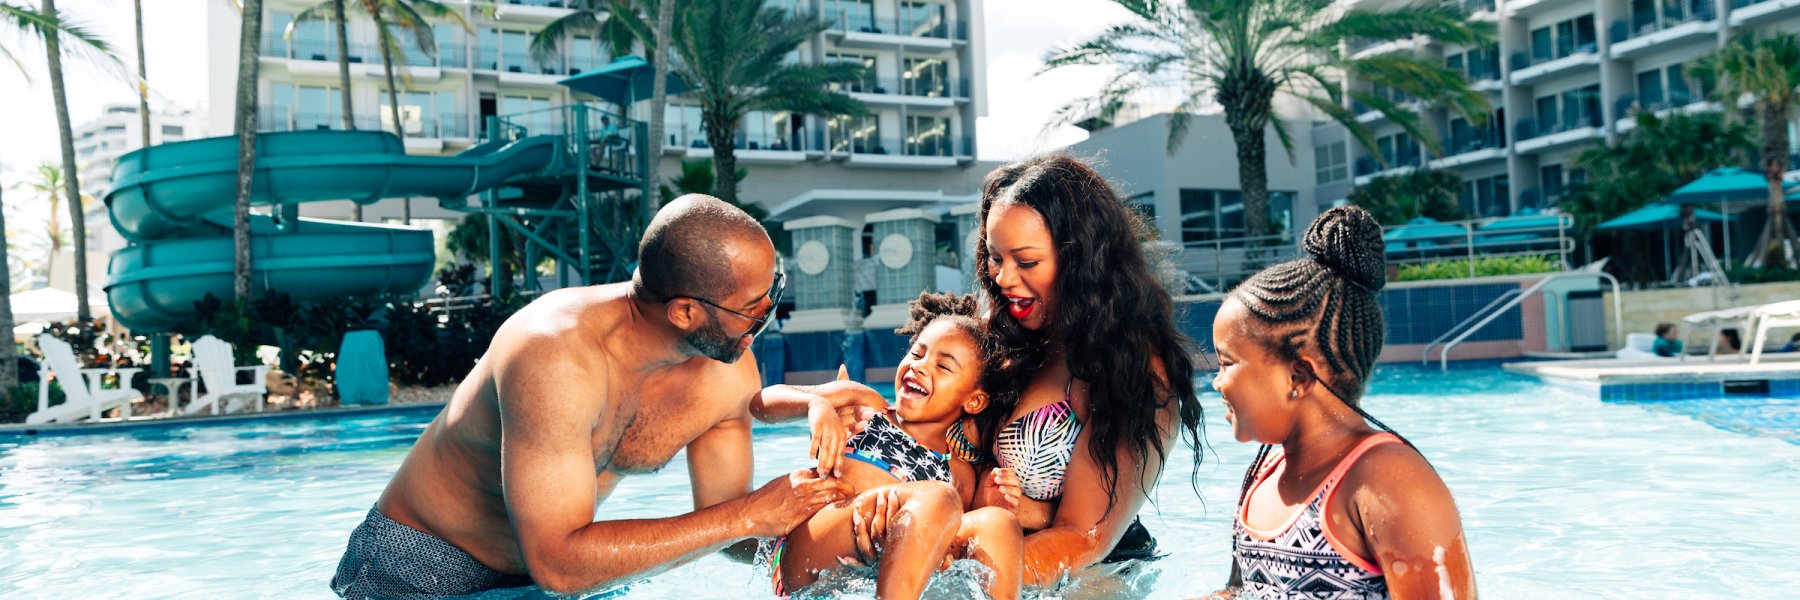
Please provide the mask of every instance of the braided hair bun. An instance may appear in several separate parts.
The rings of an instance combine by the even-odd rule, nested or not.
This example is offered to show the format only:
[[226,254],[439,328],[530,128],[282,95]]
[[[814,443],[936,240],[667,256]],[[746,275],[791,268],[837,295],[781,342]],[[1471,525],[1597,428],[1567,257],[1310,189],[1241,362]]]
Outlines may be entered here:
[[898,335],[913,337],[929,326],[932,322],[941,317],[960,318],[958,322],[967,321],[972,334],[976,335],[978,341],[983,341],[984,332],[976,320],[979,316],[979,306],[976,298],[973,294],[958,295],[947,293],[922,292],[919,297],[909,303],[909,321],[895,330]]
[[1380,224],[1364,209],[1354,206],[1343,206],[1330,209],[1320,214],[1309,227],[1301,246],[1312,258],[1355,286],[1371,292],[1378,292],[1386,284],[1385,248]]

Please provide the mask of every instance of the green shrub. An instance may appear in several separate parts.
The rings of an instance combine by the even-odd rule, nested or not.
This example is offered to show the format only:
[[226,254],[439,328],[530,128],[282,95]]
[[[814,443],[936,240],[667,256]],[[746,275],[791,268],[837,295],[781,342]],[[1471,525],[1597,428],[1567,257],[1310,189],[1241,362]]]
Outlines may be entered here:
[[[1561,263],[1550,255],[1536,256],[1515,256],[1479,257],[1474,259],[1474,277],[1522,275],[1561,271]],[[1471,277],[1469,259],[1453,259],[1416,264],[1400,265],[1397,281],[1416,281],[1467,278]]]
[[1773,283],[1778,282],[1800,281],[1800,270],[1776,268],[1757,268],[1738,266],[1727,271],[1727,277],[1732,283],[1741,284]]
[[[26,382],[6,389],[4,397],[0,397],[0,423],[10,423],[21,422],[31,413],[36,411],[40,382]],[[66,396],[59,384],[52,382],[49,394],[49,401],[52,406],[66,402]]]

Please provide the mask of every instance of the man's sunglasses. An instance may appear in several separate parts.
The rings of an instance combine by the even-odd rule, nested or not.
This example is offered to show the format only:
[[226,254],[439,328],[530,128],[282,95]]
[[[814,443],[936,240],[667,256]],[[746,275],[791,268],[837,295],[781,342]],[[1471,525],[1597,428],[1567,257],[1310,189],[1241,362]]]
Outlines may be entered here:
[[772,322],[785,289],[785,272],[778,271],[770,288],[765,296],[769,298],[771,305],[768,311],[760,318],[751,316],[731,309],[704,298],[696,296],[684,295],[671,296],[663,301],[664,303],[681,298],[690,299],[750,321],[752,324],[748,331],[737,337],[755,337],[761,334],[768,326]]

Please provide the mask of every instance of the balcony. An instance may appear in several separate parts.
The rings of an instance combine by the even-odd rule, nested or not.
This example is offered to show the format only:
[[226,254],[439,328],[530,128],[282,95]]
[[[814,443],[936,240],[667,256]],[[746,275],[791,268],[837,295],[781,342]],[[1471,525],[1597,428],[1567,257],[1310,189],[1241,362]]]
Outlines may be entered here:
[[837,38],[840,45],[849,47],[882,48],[898,46],[939,48],[948,49],[958,42],[968,42],[969,30],[966,22],[947,20],[935,17],[922,19],[878,18],[844,12],[836,15],[825,15],[831,26],[825,33]]
[[1375,158],[1371,156],[1361,156],[1354,162],[1354,184],[1359,186],[1367,184],[1376,178],[1381,177],[1399,175],[1411,172],[1423,165],[1422,155],[1416,152],[1389,160],[1385,166]]
[[1514,18],[1523,18],[1543,13],[1559,7],[1576,4],[1578,0],[1508,0],[1507,5],[1507,16]]
[[[1403,109],[1417,111],[1422,107],[1422,103],[1417,101],[1403,91],[1375,84],[1369,91],[1370,94],[1393,103]],[[1366,124],[1378,123],[1389,119],[1387,115],[1359,101],[1351,100],[1351,107],[1357,121]]]
[[1554,117],[1541,121],[1534,118],[1521,119],[1515,123],[1515,149],[1522,154],[1533,153],[1578,144],[1602,136],[1600,115],[1596,112],[1585,112],[1569,115],[1560,119]]
[[874,167],[931,169],[949,167],[974,161],[973,137],[956,138],[932,134],[923,134],[905,139],[867,135],[845,137],[833,135],[829,150],[834,158],[844,159],[846,167]]
[[1428,162],[1431,168],[1440,169],[1468,166],[1498,160],[1503,160],[1506,156],[1506,145],[1498,127],[1492,125],[1448,136],[1442,139],[1445,156]]
[[1784,18],[1800,14],[1800,0],[1733,0],[1729,19],[1731,28],[1764,24]]
[[[808,136],[802,131],[791,132],[786,135],[771,131],[751,133],[739,131],[734,142],[734,155],[739,163],[779,165],[803,162],[809,153],[817,153],[823,150],[816,136]],[[703,132],[696,128],[670,132],[666,149],[679,151],[689,160],[710,160],[713,156],[713,151]]]
[[1709,101],[1705,96],[1695,95],[1684,89],[1669,90],[1666,96],[1659,90],[1651,90],[1656,93],[1642,99],[1634,94],[1623,94],[1615,102],[1615,114],[1618,118],[1614,128],[1621,133],[1633,129],[1637,126],[1636,113],[1648,110],[1661,119],[1677,113],[1688,114],[1719,111],[1723,108],[1718,102]]
[[[286,40],[277,35],[263,37],[261,52],[264,57],[289,59],[288,71],[299,74],[337,75],[337,44],[331,41],[306,39],[298,40]],[[405,46],[403,59],[405,76],[412,79],[437,80],[441,75],[439,68],[467,68],[465,49],[460,43],[440,42],[436,53],[427,53],[414,46]],[[375,44],[347,43],[348,59],[353,73],[368,76],[386,76],[379,47]]]
[[1417,38],[1410,38],[1397,40],[1354,40],[1349,43],[1349,52],[1352,59],[1360,59],[1395,52],[1417,50],[1422,45]]
[[1512,69],[1511,82],[1515,85],[1527,85],[1559,75],[1598,69],[1600,58],[1595,44],[1591,42],[1563,49],[1553,56],[1529,55],[1524,51],[1514,52],[1508,61]]
[[844,84],[840,88],[853,97],[866,103],[895,105],[902,104],[944,108],[951,107],[959,101],[966,101],[969,96],[969,80],[965,78],[960,79],[938,78],[867,78],[861,81]]
[[1631,58],[1659,50],[1715,41],[1720,27],[1711,0],[1686,0],[1681,4],[1663,5],[1660,10],[1634,13],[1629,19],[1618,19],[1612,23],[1609,34],[1611,57],[1615,59]]
[[491,4],[494,8],[494,18],[504,21],[541,23],[546,24],[572,12],[569,7],[576,0],[478,0],[477,4]]

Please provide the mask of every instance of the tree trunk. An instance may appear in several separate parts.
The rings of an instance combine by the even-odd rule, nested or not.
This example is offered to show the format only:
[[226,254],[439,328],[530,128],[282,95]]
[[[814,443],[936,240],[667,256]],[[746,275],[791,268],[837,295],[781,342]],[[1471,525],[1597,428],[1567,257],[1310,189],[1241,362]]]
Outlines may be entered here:
[[657,48],[653,50],[653,94],[648,127],[649,142],[642,151],[647,152],[647,166],[644,176],[647,186],[644,193],[648,214],[652,215],[660,208],[659,179],[659,165],[662,155],[666,125],[665,120],[667,93],[667,79],[672,52],[670,40],[676,0],[661,0],[658,5],[655,27],[655,41]]
[[[392,119],[394,124],[394,132],[401,140],[404,147],[405,136],[404,126],[398,106],[397,87],[392,55],[388,37],[387,23],[377,14],[376,21],[378,43],[380,47],[388,89]],[[409,199],[403,199],[403,224],[411,225],[411,208]]]
[[[72,248],[74,255],[74,286],[78,301],[77,318],[82,321],[91,320],[87,272],[84,212],[79,189],[79,181],[63,74],[59,35],[53,33],[45,38],[53,97],[60,139],[64,189],[72,220]],[[42,13],[53,22],[58,19],[55,0],[44,0]]]
[[1790,144],[1786,127],[1791,110],[1784,106],[1764,106],[1761,122],[1763,130],[1762,164],[1768,191],[1767,221],[1761,243],[1754,249],[1753,266],[1794,269],[1800,266],[1789,252],[1789,243],[1800,246],[1800,240],[1796,240],[1786,214],[1783,174],[1787,167]]
[[[340,78],[342,122],[345,131],[355,130],[353,105],[348,57],[346,0],[335,0],[333,7],[333,17],[336,23],[339,74]],[[353,221],[363,222],[363,204],[352,202]]]
[[1227,75],[1217,97],[1225,110],[1226,121],[1235,142],[1245,227],[1244,235],[1252,237],[1273,233],[1268,222],[1268,191],[1265,130],[1272,115],[1272,100],[1277,86],[1275,82],[1256,70],[1240,74],[1236,73]]
[[151,120],[148,103],[147,68],[145,56],[143,26],[142,0],[133,0],[138,70],[139,113],[140,117],[142,147],[149,147],[151,143]]
[[[16,346],[8,340],[0,344],[0,394],[8,393],[18,382]],[[12,284],[11,272],[9,267],[0,277],[0,302],[0,328],[10,332],[15,325],[10,299]],[[0,201],[0,263],[10,264],[7,248],[6,232],[3,209],[4,204]]]
[[244,0],[241,16],[240,45],[235,111],[238,141],[237,179],[233,226],[234,254],[234,294],[238,300],[248,302],[252,297],[249,211],[255,171],[256,139],[258,128],[258,86],[259,58],[256,51],[261,30],[262,0]]
[[729,119],[717,114],[716,110],[708,110],[703,107],[705,133],[713,153],[714,175],[714,196],[729,203],[737,204],[737,182],[735,162],[735,119]]

